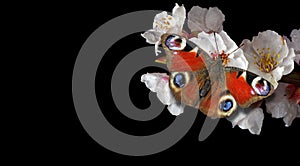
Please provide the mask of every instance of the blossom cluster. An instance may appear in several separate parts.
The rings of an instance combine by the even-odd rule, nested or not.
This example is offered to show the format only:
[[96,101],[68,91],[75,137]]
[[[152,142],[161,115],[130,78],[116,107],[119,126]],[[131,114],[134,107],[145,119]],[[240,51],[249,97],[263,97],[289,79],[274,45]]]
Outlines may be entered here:
[[[228,57],[229,60],[226,66],[240,68],[256,74],[270,82],[275,90],[274,94],[264,100],[266,112],[271,114],[275,118],[283,118],[285,125],[290,126],[295,118],[300,116],[300,89],[299,85],[281,82],[282,77],[289,74],[294,70],[295,64],[300,66],[300,29],[295,29],[291,32],[290,37],[283,36],[272,30],[267,30],[259,33],[250,40],[246,39],[238,46],[223,29],[223,24],[225,17],[221,10],[216,7],[204,8],[197,6],[192,7],[187,14],[184,5],[180,6],[176,4],[172,11],[172,16],[165,11],[159,13],[155,16],[152,29],[145,32],[141,35],[146,39],[146,42],[155,45],[155,53],[157,56],[162,52],[158,49],[161,42],[161,36],[166,33],[178,34],[187,38],[213,57],[221,52],[231,53]],[[168,105],[168,109],[170,113],[177,116],[184,112],[184,104],[176,102],[176,101],[169,87],[169,76],[165,73],[147,73],[142,76],[141,80],[151,91],[156,92],[159,99],[163,104]],[[253,134],[260,134],[264,116],[264,111],[260,104],[256,103],[247,108],[239,108],[235,114],[227,118],[232,123],[233,127],[236,125],[243,129],[247,129]],[[183,25],[187,22],[189,30],[184,30]]]

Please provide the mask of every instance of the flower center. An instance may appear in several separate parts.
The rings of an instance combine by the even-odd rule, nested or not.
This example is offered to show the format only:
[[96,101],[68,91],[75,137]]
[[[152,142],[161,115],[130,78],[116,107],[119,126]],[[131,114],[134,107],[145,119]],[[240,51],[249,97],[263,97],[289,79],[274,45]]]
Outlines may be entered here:
[[254,64],[256,64],[262,72],[264,72],[268,73],[275,69],[278,65],[279,64],[278,59],[280,58],[280,54],[275,52],[270,52],[270,48],[260,48],[262,49],[257,49],[257,53],[259,54],[254,54]]
[[229,55],[228,53],[227,55],[223,49],[222,52],[218,55],[221,59],[223,63],[221,63],[225,66],[229,61],[228,57]]
[[156,30],[158,28],[159,28],[165,31],[167,31],[172,25],[172,21],[174,21],[172,16],[167,15],[167,16],[161,18],[157,20],[156,19],[154,23],[155,25]]
[[220,58],[222,61],[222,65],[225,66],[229,61],[230,63],[229,57],[228,59],[229,54],[226,54],[224,50],[223,49],[221,53],[216,52],[214,53],[210,51],[211,52],[211,56],[213,60],[217,60],[215,59]]

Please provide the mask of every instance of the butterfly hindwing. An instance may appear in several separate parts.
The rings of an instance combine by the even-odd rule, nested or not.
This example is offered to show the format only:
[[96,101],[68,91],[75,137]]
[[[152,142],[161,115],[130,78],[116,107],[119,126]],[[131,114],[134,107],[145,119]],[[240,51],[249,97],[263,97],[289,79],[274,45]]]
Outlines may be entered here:
[[274,89],[271,83],[255,74],[241,69],[229,67],[227,68],[226,69],[226,84],[228,89],[231,93],[239,105],[240,106],[244,108],[248,107],[252,104],[269,96],[274,92]]

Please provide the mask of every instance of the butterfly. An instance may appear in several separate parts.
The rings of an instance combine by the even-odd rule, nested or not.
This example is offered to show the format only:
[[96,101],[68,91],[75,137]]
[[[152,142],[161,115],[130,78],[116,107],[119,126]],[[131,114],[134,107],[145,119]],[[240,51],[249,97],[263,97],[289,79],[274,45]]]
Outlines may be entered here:
[[198,109],[209,117],[228,117],[234,113],[239,107],[246,108],[252,104],[269,96],[274,92],[274,88],[271,83],[259,76],[246,70],[234,67],[227,67],[223,64],[226,63],[226,54],[223,53],[218,56],[213,58],[206,52],[194,43],[191,41],[177,34],[164,34],[161,38],[162,47],[163,47],[166,53],[166,64],[169,71],[169,86],[176,100],[181,103]]

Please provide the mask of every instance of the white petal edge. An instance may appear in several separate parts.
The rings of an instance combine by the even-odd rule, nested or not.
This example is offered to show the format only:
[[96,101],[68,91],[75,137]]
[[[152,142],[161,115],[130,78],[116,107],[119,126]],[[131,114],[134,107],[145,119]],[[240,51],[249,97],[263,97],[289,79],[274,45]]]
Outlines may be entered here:
[[294,67],[294,60],[296,56],[294,52],[294,50],[295,49],[291,48],[290,47],[289,52],[287,56],[280,65],[282,65],[284,68],[284,70],[282,74],[285,75],[286,75],[293,71]]
[[249,63],[245,57],[242,50],[240,49],[238,50],[234,53],[228,56],[229,60],[229,61],[226,65],[226,67],[235,67],[240,68],[246,70],[248,69],[248,65]]
[[205,23],[205,17],[207,13],[208,9],[199,7],[200,6],[193,6],[188,13],[188,26],[191,31],[192,32],[199,31],[210,31],[206,28]]
[[296,30],[298,29],[294,29],[294,31],[293,29],[290,35],[291,39],[293,43],[294,48],[296,51],[300,51],[300,29]]
[[[218,46],[219,51],[223,50],[226,51],[227,49],[225,44],[222,38],[219,34],[215,34],[215,36],[214,35],[213,33],[209,34],[205,32],[201,32],[198,34],[198,38],[191,38],[190,40],[193,42],[210,55],[212,53],[218,53],[217,50],[218,52],[216,45],[216,41]],[[215,37],[216,36],[216,39]]]
[[225,20],[225,15],[216,7],[210,7],[208,10],[205,20],[206,20],[206,26],[210,31],[215,32],[219,32],[221,31],[223,26],[222,25]]
[[[282,42],[282,38],[277,32],[270,30],[265,30],[267,31],[260,32],[259,31],[258,36],[253,37],[252,44],[255,51],[258,51],[256,49],[266,48],[270,48],[270,52],[272,52],[279,53],[282,48],[283,44]],[[285,57],[280,57],[283,58]]]
[[235,42],[231,39],[225,31],[221,31],[219,34],[223,40],[225,45],[226,45],[227,50],[226,51],[227,54],[230,54],[228,58],[229,58],[230,61],[228,62],[226,66],[241,68],[242,69],[247,70],[248,66],[248,61],[244,55],[244,53],[242,49],[237,49],[238,47]]
[[181,33],[186,17],[186,10],[184,6],[182,5],[183,6],[179,6],[176,2],[175,6],[172,11],[172,15],[175,19],[176,21],[175,30],[173,30],[173,33]]
[[240,121],[239,122],[238,124],[241,129],[247,129],[251,132],[250,133],[258,135],[260,134],[263,122],[264,117],[263,110],[260,108],[256,108],[250,111],[249,112],[245,118]]
[[268,113],[270,113],[273,118],[283,118],[283,120],[285,124],[286,127],[290,126],[295,118],[298,117],[299,117],[300,110],[300,106],[289,101],[287,96],[286,95],[286,88],[289,84],[284,83],[280,83],[273,95],[266,99],[266,109]]
[[261,131],[262,126],[264,117],[263,111],[262,109],[258,107],[259,108],[249,108],[245,109],[239,108],[238,109],[236,113],[231,116],[233,117],[227,118],[227,119],[232,122],[233,127],[235,127],[237,125],[242,129],[248,129],[251,134],[254,134],[259,135]]
[[158,99],[164,104],[166,105],[170,105],[170,104],[175,102],[173,95],[170,90],[168,80],[168,75],[164,73],[148,73],[141,76],[141,82],[144,82],[147,88],[149,88],[152,92],[156,92],[157,94]]
[[172,103],[174,104],[170,104],[167,108],[171,114],[177,116],[183,113],[184,111],[184,109],[185,105],[177,103]]
[[300,54],[296,54],[295,61],[299,66],[300,64]]
[[183,113],[185,105],[181,104],[177,102],[176,101],[169,87],[168,76],[167,74],[163,73],[148,73],[141,76],[141,82],[144,82],[147,88],[149,88],[152,92],[156,92],[157,94],[158,99],[165,105],[168,105],[167,110],[173,115],[177,116]]
[[161,39],[161,37],[162,33],[154,30],[152,29],[151,29],[147,31],[140,35],[147,40],[145,41],[150,44],[154,44],[160,41]]

